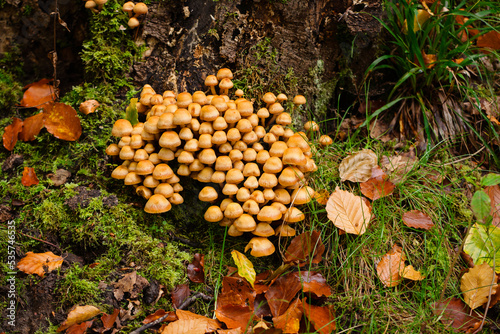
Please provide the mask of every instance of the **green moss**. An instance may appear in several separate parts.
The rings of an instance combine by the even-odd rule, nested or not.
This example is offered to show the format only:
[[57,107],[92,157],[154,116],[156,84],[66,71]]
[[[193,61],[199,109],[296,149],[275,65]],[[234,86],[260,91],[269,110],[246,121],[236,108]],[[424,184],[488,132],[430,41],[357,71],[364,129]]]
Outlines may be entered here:
[[78,264],[74,264],[67,270],[64,273],[63,279],[58,282],[55,294],[59,296],[60,305],[85,305],[94,304],[101,305],[100,296],[101,291],[98,287],[98,279],[91,274],[91,270],[87,266],[83,267]]
[[6,115],[10,114],[14,111],[16,106],[19,102],[22,96],[22,86],[15,79],[14,75],[0,68],[0,110]]

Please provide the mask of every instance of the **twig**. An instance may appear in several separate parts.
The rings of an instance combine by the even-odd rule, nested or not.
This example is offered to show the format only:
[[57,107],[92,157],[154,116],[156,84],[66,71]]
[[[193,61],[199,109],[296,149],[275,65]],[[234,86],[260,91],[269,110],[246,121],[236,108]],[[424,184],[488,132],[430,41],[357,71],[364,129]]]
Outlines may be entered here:
[[[212,301],[213,297],[206,295],[202,293],[199,292],[185,299],[183,303],[176,309],[178,309],[182,310],[186,308],[197,299],[201,298],[206,301]],[[129,333],[132,334],[137,334],[141,333],[147,329],[156,325],[162,322],[169,316],[169,312],[163,316],[152,322],[144,325],[137,329]]]
[[[57,246],[47,241],[28,235],[16,230],[16,233],[18,233],[26,237],[31,238],[38,241],[45,243],[58,249],[61,253],[61,254],[63,253],[60,247]],[[2,224],[0,225],[6,228],[7,228],[7,226]]]

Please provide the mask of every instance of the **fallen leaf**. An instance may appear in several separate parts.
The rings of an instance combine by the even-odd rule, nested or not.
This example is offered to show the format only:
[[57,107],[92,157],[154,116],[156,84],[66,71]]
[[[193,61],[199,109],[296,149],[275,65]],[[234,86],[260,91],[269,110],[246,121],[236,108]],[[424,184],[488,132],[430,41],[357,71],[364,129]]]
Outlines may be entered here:
[[19,139],[23,141],[33,141],[38,134],[44,126],[44,113],[42,112],[35,115],[29,117],[24,120],[23,125],[23,129],[19,135]]
[[438,60],[437,57],[437,55],[433,54],[426,54],[423,49],[422,51],[421,51],[424,62],[425,67],[429,69],[431,69],[434,67]]
[[167,318],[162,322],[170,322],[178,320],[178,318],[174,311],[171,311],[167,312],[162,309],[158,310],[154,313],[148,316],[143,320],[143,324],[147,324],[157,320],[158,319],[162,317],[168,313],[168,314]]
[[427,230],[433,227],[434,225],[431,218],[426,214],[418,210],[410,210],[412,211],[405,212],[402,217],[402,219],[405,225],[409,227],[419,228]]
[[377,266],[377,273],[379,278],[385,286],[389,287],[393,287],[399,284],[401,279],[400,274],[401,269],[405,267],[404,262],[404,256],[402,253],[402,249],[399,245],[394,245],[392,249],[382,257],[380,261]]
[[118,317],[120,310],[118,309],[114,309],[113,313],[109,315],[105,313],[101,316],[101,320],[104,328],[104,331],[108,330],[114,327],[115,322],[117,317]]
[[331,306],[317,306],[308,304],[304,300],[303,305],[304,314],[309,321],[313,326],[316,331],[322,334],[326,334],[333,333],[336,328],[335,317],[334,312]]
[[238,268],[238,274],[249,282],[252,287],[254,287],[254,285],[256,277],[256,273],[253,266],[252,262],[243,254],[239,252],[236,250],[232,250],[231,253],[233,259],[235,263]]
[[322,189],[320,190],[315,192],[314,197],[319,204],[322,205],[326,205],[328,199],[330,195],[329,193],[326,189]]
[[395,190],[395,186],[392,182],[388,180],[388,176],[377,166],[373,168],[377,174],[375,177],[372,170],[372,177],[365,182],[360,183],[360,189],[362,194],[367,197],[374,201],[380,198],[390,195]]
[[483,221],[490,215],[491,207],[491,201],[489,196],[482,190],[477,190],[474,194],[471,200],[471,208],[473,212],[477,219]]
[[479,328],[482,318],[480,314],[472,310],[461,300],[457,298],[450,298],[433,304],[433,311],[435,315],[440,317],[440,320],[443,324],[448,325],[462,332],[471,333]]
[[173,322],[168,325],[164,329],[160,334],[180,334],[184,333],[195,334],[200,334],[211,333],[221,327],[218,321],[213,319],[198,315],[188,311],[180,310],[176,310],[176,314],[179,320]]
[[172,296],[172,302],[175,309],[179,308],[179,306],[183,303],[185,299],[189,297],[190,293],[189,285],[187,284],[181,284],[177,286],[174,289],[171,294]]
[[492,224],[500,228],[500,186],[498,185],[493,185],[491,186],[486,186],[484,189],[485,193],[489,196],[490,200],[491,209],[490,214],[493,218]]
[[299,272],[294,272],[293,275],[297,277],[297,281],[298,280],[302,286],[302,292],[305,293],[312,292],[318,297],[327,297],[331,296],[331,290],[324,277],[320,273],[311,271],[301,271]]
[[307,264],[311,263],[316,264],[320,262],[323,254],[325,250],[325,247],[321,240],[320,233],[317,231],[313,231],[309,232],[305,232],[293,238],[285,253],[283,261],[286,263],[292,263]]
[[218,320],[225,323],[228,328],[240,328],[245,329],[250,324],[253,317],[254,302],[256,294],[248,282],[243,277],[231,277],[227,276],[223,278],[222,286],[222,290],[217,299],[216,316]]
[[500,48],[500,33],[496,31],[490,31],[478,37],[476,43],[477,47],[483,48],[487,48],[495,50],[499,50]]
[[12,151],[15,145],[16,144],[23,127],[23,122],[21,119],[14,117],[12,123],[5,128],[3,136],[3,145],[7,150]]
[[460,289],[463,293],[465,303],[472,309],[476,309],[478,307],[487,303],[489,296],[495,294],[497,290],[497,277],[494,272],[492,267],[490,267],[487,263],[483,263],[472,268],[462,276]]
[[91,305],[87,305],[83,306],[74,306],[68,314],[67,318],[61,325],[57,330],[58,333],[66,329],[75,324],[78,324],[85,321],[90,319],[102,312],[96,307]]
[[409,279],[415,281],[419,281],[424,279],[425,278],[419,271],[415,270],[413,266],[411,265],[409,265],[405,267],[400,271],[400,276],[404,278]]
[[384,156],[382,157],[380,167],[389,175],[389,179],[395,184],[400,183],[405,176],[410,172],[418,161],[415,155],[414,150],[410,149],[410,151],[397,155],[389,157]]
[[327,203],[326,208],[328,218],[333,222],[335,226],[343,230],[347,233],[355,234],[359,235],[365,233],[366,229],[371,218],[371,213],[369,208],[362,199],[362,198],[351,193],[350,192],[341,190],[337,187],[330,197]]
[[82,135],[82,129],[80,120],[75,109],[68,105],[63,103],[58,103],[50,102],[43,106],[45,116],[44,119],[44,124],[48,132],[54,135],[56,138],[68,141],[76,141]]
[[57,93],[53,85],[48,84],[53,80],[49,79],[42,79],[37,82],[28,85],[22,88],[26,90],[20,103],[20,106],[25,107],[37,107],[41,108],[44,104],[51,101],[55,101],[57,97]]
[[87,329],[91,327],[93,323],[93,319],[89,321],[83,322],[79,324],[75,324],[71,326],[66,330],[66,334],[82,334],[86,333]]
[[63,257],[57,256],[51,252],[39,253],[27,252],[25,257],[20,260],[17,265],[17,268],[27,274],[36,274],[40,276],[40,277],[44,277],[45,272],[50,272],[61,267],[63,261]]
[[39,181],[36,175],[34,168],[30,167],[24,167],[21,181],[22,185],[27,186],[37,185],[39,182]]
[[500,174],[493,173],[489,173],[488,175],[484,177],[481,181],[481,185],[484,186],[494,186],[500,184]]
[[131,98],[129,106],[126,107],[126,119],[133,125],[137,124],[138,122],[138,113],[137,106],[138,98]]
[[300,327],[300,323],[303,313],[303,306],[299,297],[291,303],[286,312],[281,315],[277,317],[273,317],[273,323],[275,328],[281,329],[283,333],[298,333]]
[[68,171],[64,169],[57,169],[55,173],[51,173],[47,175],[47,178],[51,180],[53,185],[56,186],[60,186],[66,183],[67,179],[71,176],[71,172]]
[[[500,228],[493,225],[487,225],[476,223],[471,228],[468,233],[464,242],[464,252],[471,256],[476,266],[485,263],[491,266],[495,266],[495,272],[500,273],[500,247],[497,246],[500,245]],[[494,263],[493,259],[497,259]]]
[[377,157],[375,153],[371,150],[367,149],[363,149],[343,159],[339,166],[339,175],[342,182],[348,180],[352,182],[364,182],[368,180],[371,176],[372,168],[377,165]]
[[282,276],[277,279],[270,285],[268,291],[264,294],[267,300],[272,314],[275,317],[282,315],[287,309],[291,302],[295,297],[298,292],[303,288],[297,276],[293,273],[289,273],[289,274]]
[[204,256],[198,253],[197,252],[194,256],[193,260],[189,265],[188,263],[187,272],[188,277],[192,282],[197,283],[204,283]]
[[89,100],[82,102],[79,107],[79,111],[86,115],[87,115],[90,113],[94,113],[96,109],[100,105],[98,101],[94,100]]

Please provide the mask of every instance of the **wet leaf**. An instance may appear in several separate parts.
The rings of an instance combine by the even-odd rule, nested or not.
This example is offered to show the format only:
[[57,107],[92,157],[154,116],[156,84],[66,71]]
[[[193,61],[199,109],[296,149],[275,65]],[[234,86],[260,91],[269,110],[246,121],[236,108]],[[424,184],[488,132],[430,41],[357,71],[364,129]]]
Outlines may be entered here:
[[136,104],[137,104],[138,98],[131,98],[129,106],[127,106],[126,111],[126,118],[132,125],[132,126],[138,123],[138,112]]
[[352,182],[364,182],[368,180],[371,176],[372,168],[377,165],[377,158],[376,154],[372,151],[368,149],[363,149],[343,159],[339,166],[339,175],[342,181],[348,180]]
[[182,334],[186,333],[193,334],[200,334],[211,333],[220,328],[220,323],[216,320],[212,319],[192,313],[192,312],[180,310],[176,310],[176,314],[179,320],[173,322],[164,328],[161,334]]
[[187,271],[188,277],[192,282],[197,283],[204,283],[204,256],[198,253],[197,252],[194,256],[193,260],[189,265],[188,263]]
[[51,252],[39,253],[27,252],[25,257],[20,260],[17,265],[17,268],[27,274],[36,274],[43,278],[45,272],[50,272],[61,267],[63,261],[63,257],[57,256]]
[[118,309],[114,309],[113,313],[109,315],[105,313],[101,316],[101,320],[105,331],[110,329],[113,328],[117,317],[118,317],[120,310]]
[[252,262],[243,254],[239,252],[236,250],[232,250],[231,254],[233,259],[235,263],[238,268],[238,274],[249,282],[252,287],[254,287],[254,283],[256,278],[256,273],[253,266]]
[[380,261],[377,266],[377,273],[379,278],[385,286],[389,287],[393,287],[399,284],[401,279],[400,275],[400,271],[405,267],[404,262],[404,256],[402,253],[402,249],[399,245],[394,245],[392,249],[382,257]]
[[87,115],[90,113],[94,113],[96,109],[100,105],[98,101],[94,100],[89,100],[82,102],[79,107],[79,111],[86,115]]
[[[471,228],[468,233],[464,242],[464,252],[471,256],[476,266],[480,264],[486,263],[491,266],[495,266],[495,272],[500,274],[500,246],[500,228],[493,225],[487,226],[483,224],[476,223]],[[496,259],[495,264],[493,261],[494,257]]]
[[43,106],[45,116],[44,119],[44,124],[48,132],[54,135],[56,138],[68,141],[76,141],[82,135],[82,129],[80,120],[75,109],[68,105],[63,103],[55,103],[51,102]]
[[500,184],[500,174],[497,174],[491,173],[482,179],[481,184],[483,186],[494,186]]
[[303,306],[299,297],[291,303],[286,312],[281,315],[277,317],[273,317],[273,321],[274,327],[280,329],[285,333],[298,333],[300,326],[300,321],[302,317],[303,313]]
[[409,265],[405,267],[400,271],[400,276],[404,278],[409,279],[415,281],[419,281],[424,279],[425,278],[419,271],[415,270],[413,266],[411,265]]
[[475,215],[478,220],[483,220],[489,216],[491,209],[491,202],[490,198],[484,191],[480,190],[479,190],[474,193],[474,194],[471,201],[471,208]]
[[12,123],[5,128],[3,136],[3,145],[7,150],[12,151],[15,145],[16,144],[23,127],[23,122],[21,119],[14,117]]
[[330,197],[327,203],[326,208],[328,218],[333,222],[335,226],[343,230],[347,233],[355,234],[359,235],[365,233],[366,229],[371,218],[370,210],[361,197],[355,195],[347,191],[340,190],[338,186],[333,194]]
[[190,294],[189,284],[181,284],[177,286],[176,286],[171,295],[172,295],[172,302],[175,309],[179,308],[179,307]]
[[415,228],[419,228],[427,230],[433,227],[435,225],[434,224],[431,218],[426,214],[418,210],[410,210],[412,211],[405,212],[403,215],[402,219],[403,221],[406,226]]
[[36,175],[34,168],[30,167],[24,167],[23,173],[21,181],[22,185],[27,186],[36,185],[40,182],[39,181]]
[[462,276],[460,289],[463,293],[465,303],[472,309],[476,309],[478,307],[487,303],[489,296],[495,294],[497,290],[497,277],[491,267],[487,264],[483,263],[472,268]]
[[286,263],[293,263],[306,264],[311,263],[316,264],[320,262],[323,254],[325,250],[325,247],[321,240],[320,233],[317,231],[312,231],[310,232],[305,232],[294,238],[286,250],[283,261]]
[[42,112],[27,118],[24,120],[22,132],[19,135],[19,139],[23,141],[30,141],[34,140],[44,126],[44,113]]
[[78,324],[85,321],[90,319],[102,312],[96,307],[91,305],[86,305],[84,306],[77,306],[73,307],[71,311],[68,314],[67,318],[56,331],[60,332],[64,330],[75,324]]
[[[372,177],[365,182],[360,183],[360,189],[362,194],[372,200],[376,200],[383,197],[390,195],[394,191],[395,187],[393,183],[388,180],[388,176],[377,166],[372,169]],[[377,173],[375,177],[373,174],[375,173]]]
[[472,311],[463,301],[457,298],[449,298],[447,299],[433,304],[433,311],[435,315],[440,317],[441,322],[454,328],[462,332],[466,332],[471,333],[480,327],[481,317],[476,311]]
[[53,85],[49,84],[52,80],[50,79],[42,79],[39,81],[31,84],[24,87],[26,90],[20,103],[20,106],[27,107],[37,107],[41,108],[44,104],[51,101],[55,101],[57,93]]
[[83,322],[79,324],[75,324],[71,326],[66,330],[66,334],[82,334],[86,333],[87,329],[91,327],[93,323],[93,319],[89,321]]
[[[148,316],[143,320],[143,324],[147,324],[157,320],[167,314],[167,312],[162,309],[161,309],[159,310],[158,310],[154,313]],[[162,322],[170,322],[178,320],[178,318],[174,311],[170,311],[169,310],[167,318]]]
[[268,290],[265,294],[267,300],[272,314],[275,317],[282,315],[287,309],[290,303],[295,297],[298,292],[303,288],[296,274],[294,273],[289,273],[289,274],[282,276],[275,280],[273,284],[271,284]]
[[303,305],[304,314],[309,321],[313,326],[316,331],[322,334],[326,334],[333,333],[336,328],[335,319],[335,315],[332,306],[317,306],[308,304],[304,300]]

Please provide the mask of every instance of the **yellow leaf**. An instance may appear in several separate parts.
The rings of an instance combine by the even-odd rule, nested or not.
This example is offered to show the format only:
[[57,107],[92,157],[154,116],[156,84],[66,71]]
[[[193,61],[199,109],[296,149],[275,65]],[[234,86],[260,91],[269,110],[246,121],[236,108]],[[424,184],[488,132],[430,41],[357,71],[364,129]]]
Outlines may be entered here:
[[372,175],[372,168],[377,165],[377,158],[376,154],[372,151],[368,149],[363,149],[343,159],[339,166],[339,175],[342,181],[348,180],[354,182],[366,182]]
[[253,266],[252,262],[243,254],[236,250],[232,250],[231,254],[233,259],[235,263],[238,268],[238,274],[249,282],[253,289],[256,277],[256,273]]
[[69,313],[67,318],[61,325],[57,330],[58,333],[66,329],[75,324],[78,324],[92,318],[101,313],[101,312],[97,307],[90,305],[86,305],[84,306],[77,306],[73,307]]
[[400,276],[404,278],[412,280],[417,281],[423,280],[425,278],[419,271],[415,270],[413,266],[411,265],[409,265],[405,267],[400,271]]
[[347,191],[342,191],[337,187],[328,200],[326,207],[328,217],[334,224],[334,225],[348,233],[359,235],[365,233],[366,229],[371,218],[370,210],[362,198]]
[[27,252],[25,257],[21,259],[17,265],[17,268],[27,274],[36,274],[43,278],[45,272],[49,272],[58,268],[63,264],[63,258],[52,253],[53,252],[39,253]]
[[472,310],[486,303],[490,294],[490,289],[493,296],[497,291],[497,278],[492,268],[488,264],[484,263],[472,268],[462,276],[460,288],[464,295],[464,301]]

